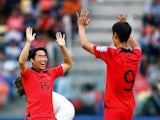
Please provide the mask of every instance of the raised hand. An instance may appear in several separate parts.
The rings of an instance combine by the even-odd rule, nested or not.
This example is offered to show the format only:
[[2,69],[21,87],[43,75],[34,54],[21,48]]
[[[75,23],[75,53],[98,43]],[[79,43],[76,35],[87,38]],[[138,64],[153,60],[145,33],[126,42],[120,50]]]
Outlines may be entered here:
[[56,38],[57,40],[56,41],[59,46],[65,46],[65,35],[64,33],[62,37],[62,34],[59,32],[56,33]]
[[118,15],[118,19],[121,21],[119,22],[126,22],[126,18],[125,14],[121,13]]
[[32,34],[33,29],[31,27],[27,27],[26,30],[26,40],[30,42],[31,42],[35,39],[36,33]]
[[89,17],[88,19],[89,11],[87,10],[81,10],[80,14],[77,12],[76,11],[77,17],[78,20],[77,21],[79,29],[81,27],[85,27],[90,23],[91,19]]

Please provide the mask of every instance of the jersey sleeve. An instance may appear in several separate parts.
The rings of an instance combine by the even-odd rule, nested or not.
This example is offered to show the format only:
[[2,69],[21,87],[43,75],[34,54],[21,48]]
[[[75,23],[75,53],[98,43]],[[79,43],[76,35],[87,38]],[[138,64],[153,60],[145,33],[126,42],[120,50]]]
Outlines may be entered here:
[[27,69],[24,73],[20,73],[20,75],[22,79],[23,82],[24,78],[27,80],[28,80],[29,74],[29,69]]
[[62,65],[60,65],[58,66],[54,68],[53,67],[53,72],[51,73],[55,74],[55,77],[63,76],[64,74],[63,70]]
[[141,57],[142,55],[142,51],[139,49],[135,49],[131,50],[138,56]]
[[113,48],[112,48],[105,46],[97,46],[95,44],[93,50],[94,48],[94,54],[96,58],[99,58],[107,62],[110,58],[112,58],[114,54],[113,55],[114,51]]

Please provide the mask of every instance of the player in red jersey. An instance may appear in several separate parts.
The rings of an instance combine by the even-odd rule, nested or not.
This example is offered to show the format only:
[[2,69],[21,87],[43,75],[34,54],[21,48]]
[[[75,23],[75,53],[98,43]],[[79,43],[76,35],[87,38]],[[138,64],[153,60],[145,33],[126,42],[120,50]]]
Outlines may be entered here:
[[[119,14],[118,19],[119,17],[119,21],[114,24],[112,28],[113,36],[112,34],[112,39],[114,44],[116,48],[111,47],[107,46],[98,46],[91,43],[89,41],[86,35],[85,28],[89,23],[90,22],[90,18],[88,18],[89,12],[88,10],[81,10],[80,14],[77,12],[79,34],[81,46],[96,57],[101,59],[105,62],[107,67],[106,72],[106,83],[104,99],[104,120],[131,120],[133,116],[133,112],[135,105],[135,103],[133,89],[134,84],[136,75],[138,70],[138,66],[142,55],[142,53],[141,49],[139,45],[136,41],[131,34],[132,29],[130,25],[126,22],[126,16],[123,14]],[[129,43],[131,50],[128,48],[127,43]]]
[[[75,109],[72,103],[66,98],[60,94],[53,91],[52,92],[52,100],[54,108],[55,115],[57,119],[58,120],[72,120],[74,118],[75,114]],[[25,93],[21,78],[19,77],[15,79],[14,84],[17,90],[17,93],[21,96],[25,95]]]
[[[36,33],[32,34],[32,28],[27,26],[26,31],[26,42],[19,57],[19,69],[22,80],[22,81],[27,98],[26,118],[24,119],[29,120],[56,120],[56,118],[54,114],[52,102],[52,97],[53,83],[56,78],[60,76],[64,75],[65,72],[70,69],[73,63],[68,51],[66,47],[65,46],[65,36],[58,32],[56,33],[57,43],[61,49],[64,59],[64,63],[54,68],[46,69],[47,61],[48,61],[47,56],[47,52],[45,48],[41,47],[35,48],[31,50],[30,51],[30,47],[33,40],[34,41]],[[28,68],[28,67],[26,62],[28,57],[29,59],[32,64],[32,68]]]

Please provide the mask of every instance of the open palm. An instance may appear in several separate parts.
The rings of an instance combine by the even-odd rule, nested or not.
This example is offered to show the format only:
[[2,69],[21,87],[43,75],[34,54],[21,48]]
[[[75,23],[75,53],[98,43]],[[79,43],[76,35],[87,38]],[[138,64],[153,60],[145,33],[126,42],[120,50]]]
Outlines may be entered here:
[[65,46],[65,35],[64,33],[62,37],[62,34],[59,32],[56,33],[56,38],[57,40],[56,41],[59,46]]
[[78,21],[77,20],[78,24],[78,27],[86,27],[90,22],[91,21],[89,17],[88,19],[89,11],[87,10],[81,10],[80,15],[77,11],[76,15],[77,13],[77,17]]
[[32,33],[33,29],[31,27],[27,27],[26,32],[26,37],[27,41],[28,41],[32,42],[35,38],[35,34],[36,36],[35,32],[33,35]]

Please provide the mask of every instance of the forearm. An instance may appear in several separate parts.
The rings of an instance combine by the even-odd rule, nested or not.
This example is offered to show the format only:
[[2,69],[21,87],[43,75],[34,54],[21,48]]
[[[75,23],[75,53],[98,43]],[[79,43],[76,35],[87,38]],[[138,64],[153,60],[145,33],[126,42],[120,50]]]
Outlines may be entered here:
[[65,64],[69,66],[67,67],[71,67],[73,63],[72,59],[66,47],[67,46],[62,46],[60,47],[63,55],[64,63]]
[[141,49],[139,44],[138,43],[132,35],[131,34],[128,40],[128,42],[131,48],[134,49]]
[[86,35],[85,28],[79,28],[79,33],[80,41],[82,48],[83,48],[93,54],[93,44],[89,42],[89,41]]
[[32,43],[27,41],[25,44],[24,48],[23,48],[21,53],[19,57],[19,62],[21,63],[25,63],[27,59],[29,54],[29,51],[31,44]]

